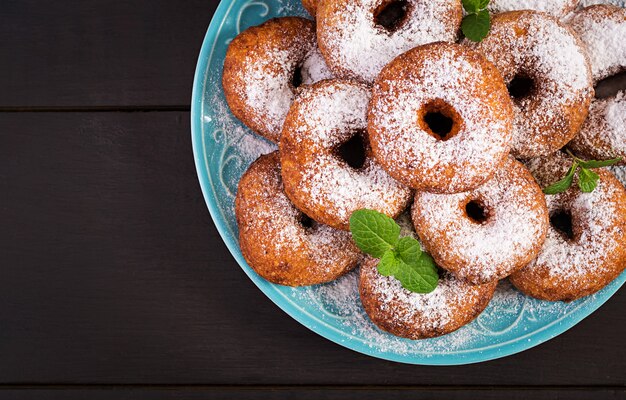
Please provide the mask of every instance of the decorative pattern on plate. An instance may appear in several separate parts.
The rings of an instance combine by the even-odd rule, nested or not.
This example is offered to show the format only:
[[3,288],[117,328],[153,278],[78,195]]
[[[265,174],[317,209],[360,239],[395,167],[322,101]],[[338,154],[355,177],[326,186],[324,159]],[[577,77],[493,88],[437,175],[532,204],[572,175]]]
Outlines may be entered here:
[[[520,294],[507,282],[502,282],[488,308],[472,323],[451,334],[439,338],[415,341],[398,338],[381,331],[370,322],[363,310],[357,293],[358,274],[353,272],[333,283],[304,288],[289,288],[268,283],[253,272],[246,264],[239,250],[233,205],[238,181],[249,164],[260,155],[273,151],[276,146],[253,134],[232,116],[225,102],[221,84],[222,64],[228,44],[237,33],[249,26],[258,24],[271,17],[287,15],[307,15],[298,0],[234,0],[222,2],[217,9],[204,41],[197,67],[192,100],[192,135],[197,171],[206,201],[215,223],[230,251],[252,281],[281,308],[304,325],[321,335],[354,350],[385,359],[408,363],[440,365],[463,364],[488,360],[519,352],[543,342],[567,330],[592,312],[609,298],[626,280],[625,273],[598,294],[570,303],[552,303],[535,300]],[[625,179],[624,171],[614,170]]]

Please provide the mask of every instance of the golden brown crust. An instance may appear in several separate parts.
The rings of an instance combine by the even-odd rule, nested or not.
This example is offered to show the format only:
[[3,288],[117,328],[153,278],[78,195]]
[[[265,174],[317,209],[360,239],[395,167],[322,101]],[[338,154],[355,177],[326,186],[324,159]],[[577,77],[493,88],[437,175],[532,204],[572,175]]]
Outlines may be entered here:
[[[606,286],[620,274],[626,266],[626,190],[616,178],[607,169],[593,170],[600,176],[599,185],[592,193],[582,193],[577,186],[577,177],[569,190],[561,194],[547,196],[549,211],[554,222],[556,215],[571,215],[571,232],[567,233],[563,228],[557,229],[553,223],[548,230],[547,239],[537,258],[526,266],[510,276],[511,282],[520,290],[527,295],[544,300],[555,301],[571,301],[594,293]],[[531,160],[529,164],[534,175],[542,186],[546,186],[562,177],[571,163],[569,158],[558,153],[548,158]]]
[[291,286],[311,285],[332,281],[355,267],[360,258],[360,254],[349,233],[341,231],[313,222],[311,228],[302,224],[303,214],[294,207],[283,192],[278,151],[261,157],[255,161],[241,178],[235,202],[235,213],[239,230],[239,237],[242,254],[250,266],[261,276],[271,282]]
[[548,14],[526,10],[506,12],[494,15],[489,35],[478,44],[465,39],[464,44],[481,52],[496,65],[508,86],[517,78],[532,80],[532,87],[528,89],[528,93],[520,94],[514,100],[515,123],[511,153],[516,157],[524,159],[552,154],[567,144],[579,130],[587,115],[589,105],[594,94],[589,61],[581,41],[572,29]]
[[438,264],[458,277],[474,284],[486,283],[502,279],[528,264],[539,252],[545,239],[549,223],[548,212],[544,195],[530,173],[521,163],[509,158],[492,179],[473,191],[450,195],[442,195],[417,192],[412,209],[412,216],[415,228],[424,246],[430,253]]
[[[349,216],[358,209],[375,210],[395,218],[407,208],[412,196],[411,190],[393,179],[376,163],[367,145],[366,119],[370,90],[366,85],[354,81],[338,80],[325,80],[304,88],[294,101],[285,121],[280,146],[282,173],[286,194],[297,207],[315,220],[338,229],[349,230]],[[365,142],[365,155],[362,167],[352,167],[339,155],[337,148],[359,134]]]
[[269,20],[258,26],[251,27],[241,33],[230,43],[225,57],[222,83],[226,99],[232,113],[255,132],[274,142],[278,142],[284,118],[295,95],[295,89],[292,84],[293,74],[315,47],[315,30],[313,21],[298,17],[282,17]]
[[315,17],[316,15],[319,0],[302,0],[302,4],[303,6],[311,16]]
[[493,296],[497,282],[481,285],[472,285],[459,280],[446,272],[440,279],[439,284],[433,293],[425,294],[412,293],[402,288],[399,282],[392,277],[385,277],[379,274],[377,270],[378,260],[370,258],[361,266],[359,287],[360,297],[366,312],[372,321],[380,328],[394,335],[416,340],[435,337],[451,333],[475,319],[485,308]]
[[[417,47],[397,57],[382,70],[375,83],[369,109],[368,128],[373,152],[377,160],[391,176],[413,189],[437,193],[456,193],[476,188],[490,178],[505,160],[509,150],[513,117],[511,104],[506,87],[497,69],[479,53],[456,44],[440,42]],[[421,119],[429,113],[443,115],[452,121],[451,132],[442,137],[426,126]]]

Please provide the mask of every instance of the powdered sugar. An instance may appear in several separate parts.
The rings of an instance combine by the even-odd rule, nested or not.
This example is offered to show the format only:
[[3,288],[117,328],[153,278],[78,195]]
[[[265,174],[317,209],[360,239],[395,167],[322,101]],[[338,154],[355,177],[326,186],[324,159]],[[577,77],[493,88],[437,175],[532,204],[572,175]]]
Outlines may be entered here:
[[283,132],[283,141],[281,145],[281,155],[287,193],[298,206],[306,211],[312,217],[330,225],[347,229],[348,220],[352,212],[362,208],[373,209],[391,216],[396,215],[405,208],[410,196],[410,190],[392,179],[371,157],[367,157],[362,167],[358,169],[352,168],[335,154],[335,149],[350,138],[359,130],[365,135],[367,105],[369,100],[369,88],[363,85],[344,81],[326,81],[306,88],[293,106]]
[[581,0],[579,6],[581,8],[586,7],[591,5],[602,4],[611,4],[622,7],[626,7],[626,0]]
[[455,41],[461,17],[461,10],[459,2],[451,0],[408,0],[408,14],[404,22],[396,31],[390,32],[375,24],[374,13],[381,2],[377,0],[358,0],[329,2],[318,10],[318,39],[323,53],[330,66],[339,76],[358,79],[364,82],[372,82],[383,67],[396,56],[416,46],[437,41]]
[[[414,49],[394,61],[381,75],[375,87],[368,121],[374,154],[392,176],[413,187],[440,192],[450,192],[468,190],[482,183],[495,169],[508,151],[511,133],[510,107],[505,87],[490,84],[490,78],[485,77],[486,72],[480,64],[472,60],[473,54],[455,45],[440,44]],[[424,125],[420,120],[420,111],[433,101],[446,102],[459,116],[459,133],[446,140],[440,140],[425,130]]]
[[[412,210],[416,226],[427,247],[439,265],[452,271],[458,276],[476,283],[488,282],[506,277],[515,270],[525,265],[539,250],[548,226],[548,217],[543,194],[523,165],[510,159],[496,174],[493,178],[472,192],[447,195],[432,194],[423,192],[417,194]],[[471,201],[477,201],[486,210],[485,223],[477,222],[467,215],[466,206]]]
[[608,5],[599,5],[576,12],[569,22],[572,27],[578,34],[584,43],[589,56],[594,80],[601,80],[626,68],[626,9]]
[[529,77],[534,81],[534,88],[530,95],[515,100],[514,105],[515,118],[512,151],[517,158],[528,158],[550,154],[563,147],[575,134],[584,120],[579,116],[584,114],[593,94],[590,69],[583,49],[573,32],[553,18],[541,13],[523,12],[513,16],[505,14],[496,15],[489,36],[480,43],[476,44],[466,41],[465,43],[479,50],[498,67],[505,81],[509,83],[518,75]]
[[565,15],[576,7],[578,0],[491,0],[487,9],[496,13],[501,12],[519,10],[535,10],[549,13],[557,17],[560,17]]
[[588,118],[578,134],[568,145],[577,155],[592,159],[609,159],[619,157],[626,159],[626,91],[620,91],[615,97],[594,100],[591,105]]

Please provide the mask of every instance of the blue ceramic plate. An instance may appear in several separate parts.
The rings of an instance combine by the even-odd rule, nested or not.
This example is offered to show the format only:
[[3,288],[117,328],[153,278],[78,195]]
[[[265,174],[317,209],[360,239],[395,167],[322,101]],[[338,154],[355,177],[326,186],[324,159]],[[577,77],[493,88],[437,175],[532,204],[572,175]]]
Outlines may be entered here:
[[228,44],[241,31],[275,16],[306,15],[298,0],[223,0],[216,11],[203,43],[197,66],[193,90],[191,119],[194,156],[199,179],[205,199],[213,219],[225,243],[246,274],[277,305],[302,324],[322,336],[346,347],[376,357],[406,363],[436,365],[448,365],[474,363],[510,355],[537,345],[562,333],[590,314],[614,294],[626,279],[625,273],[598,294],[570,303],[552,303],[535,300],[522,295],[505,283],[500,285],[494,298],[486,310],[472,323],[451,334],[439,338],[415,341],[398,338],[381,331],[370,322],[362,309],[357,291],[357,276],[354,272],[333,283],[305,288],[291,288],[271,284],[259,277],[246,263],[239,249],[237,228],[234,213],[234,198],[238,181],[248,166],[258,155],[272,151],[275,147],[252,133],[234,118],[226,105],[221,84],[222,66]]

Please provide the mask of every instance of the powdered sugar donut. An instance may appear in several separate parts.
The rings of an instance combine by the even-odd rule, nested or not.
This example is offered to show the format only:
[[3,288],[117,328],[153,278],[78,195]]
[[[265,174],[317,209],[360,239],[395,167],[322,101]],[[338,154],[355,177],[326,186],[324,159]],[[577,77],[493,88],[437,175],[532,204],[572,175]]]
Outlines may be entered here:
[[[546,196],[551,223],[546,240],[537,258],[520,270],[510,276],[511,282],[525,294],[541,299],[553,301],[571,301],[597,292],[618,276],[626,266],[626,190],[607,169],[595,170],[601,177],[598,186],[592,193],[582,193],[574,182],[571,188],[562,194]],[[545,187],[559,180],[566,172],[571,164],[571,160],[560,152],[551,157],[531,160],[528,165],[539,184]]]
[[494,15],[490,34],[480,44],[465,40],[465,44],[480,51],[497,66],[509,87],[509,91],[514,101],[515,122],[513,131],[512,154],[518,158],[530,158],[554,153],[568,143],[579,130],[587,115],[588,108],[593,95],[591,73],[587,57],[580,41],[572,30],[547,14],[529,11],[515,11]]
[[378,161],[390,175],[407,185],[418,190],[440,193],[456,193],[471,190],[489,179],[507,156],[511,139],[512,121],[512,106],[505,86],[499,73],[494,66],[478,53],[457,44],[435,43],[415,48],[399,56],[383,69],[374,86],[369,112],[368,127],[373,153]]
[[576,12],[568,23],[580,37],[588,53],[594,80],[598,81],[626,69],[626,9],[605,4],[588,7]]
[[294,207],[285,194],[282,185],[278,152],[259,157],[249,168],[243,176],[239,184],[235,204],[235,210],[239,232],[240,245],[243,256],[251,267],[264,278],[275,283],[292,286],[310,285],[327,282],[337,278],[355,267],[360,258],[360,253],[353,242],[348,232],[339,231],[313,221]]
[[620,162],[625,165],[626,155],[626,91],[620,91],[615,97],[594,100],[590,107],[589,115],[582,127],[580,132],[576,136],[567,146],[577,155],[586,159],[605,160],[620,157],[624,159]]
[[396,56],[416,46],[436,41],[452,41],[456,39],[462,16],[461,0],[334,0],[321,2],[317,10],[317,33],[320,49],[332,71],[339,77],[356,79],[368,83],[373,81],[383,67]]
[[398,280],[392,277],[385,277],[378,273],[377,268],[378,260],[369,257],[361,267],[359,286],[360,297],[366,312],[372,321],[380,328],[394,335],[412,339],[421,339],[439,336],[452,332],[472,321],[483,311],[493,296],[497,282],[480,285],[472,285],[444,272],[440,277],[439,284],[433,292],[426,294],[413,293],[403,288]]
[[226,100],[233,114],[254,131],[272,141],[278,142],[283,122],[295,94],[296,87],[301,83],[308,84],[321,79],[330,78],[330,72],[326,67],[316,45],[314,22],[298,17],[284,17],[269,20],[258,26],[252,27],[239,34],[229,45],[225,59],[222,80]]
[[579,0],[491,0],[488,7],[489,11],[496,13],[520,10],[534,10],[548,13],[556,17],[563,17],[576,8],[578,4]]
[[473,191],[446,195],[417,192],[412,209],[412,217],[417,232],[422,242],[438,264],[458,277],[474,284],[486,283],[501,279],[529,263],[538,253],[544,240],[548,226],[548,214],[544,194],[530,173],[521,163],[509,158],[498,171],[493,178]]
[[352,213],[359,209],[372,209],[393,217],[399,215],[407,206],[411,197],[411,190],[392,179],[371,156],[366,129],[367,106],[370,96],[369,87],[356,82],[336,80],[326,80],[304,88],[294,102],[285,121],[280,146],[283,179],[286,193],[295,205],[313,219],[339,229],[349,229],[349,219]]
[[[590,56],[591,66],[594,78],[597,81],[626,69],[626,9],[608,5],[598,5],[589,7],[575,13],[570,23],[582,40]],[[620,91],[616,96],[603,99],[594,99],[591,104],[588,117],[577,136],[569,143],[568,147],[581,157],[592,159],[608,159],[618,157],[626,158],[626,91]]]

